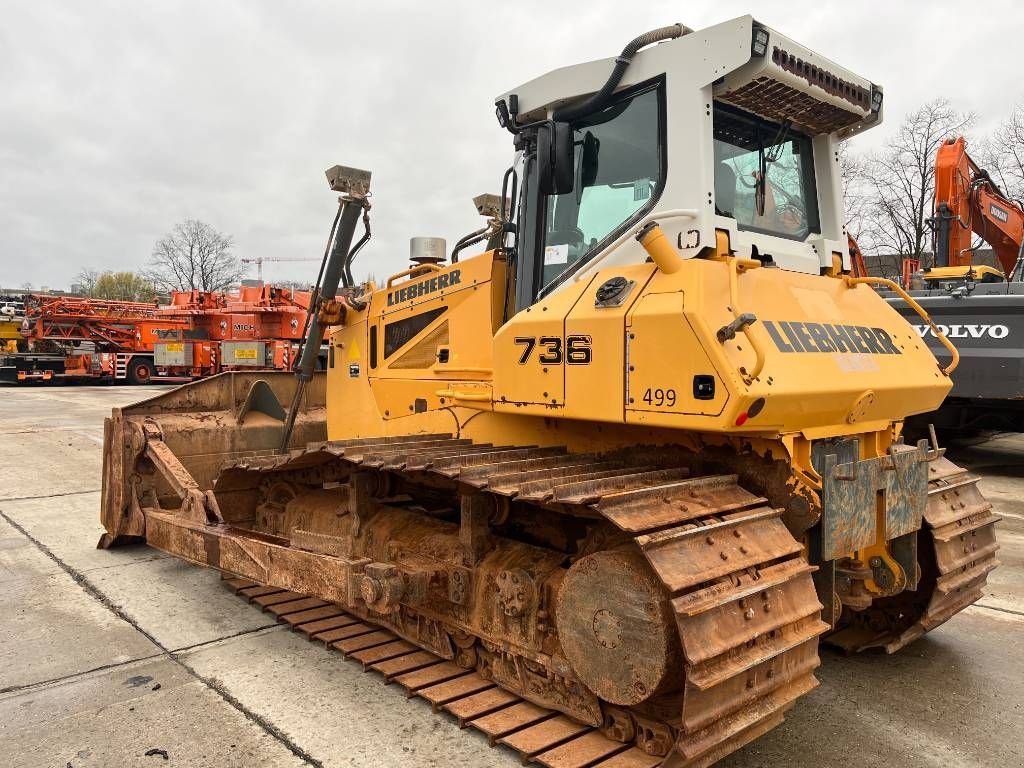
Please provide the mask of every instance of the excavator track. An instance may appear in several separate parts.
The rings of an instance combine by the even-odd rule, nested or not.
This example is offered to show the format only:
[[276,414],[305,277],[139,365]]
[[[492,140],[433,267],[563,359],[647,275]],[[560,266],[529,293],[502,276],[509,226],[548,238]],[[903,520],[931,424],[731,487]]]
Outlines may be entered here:
[[989,573],[998,566],[995,525],[1001,518],[992,512],[992,505],[982,495],[978,486],[979,478],[941,456],[930,464],[927,506],[924,515],[925,524],[919,532],[917,545],[921,571],[918,589],[876,601],[867,610],[854,614],[845,626],[828,636],[828,642],[850,652],[878,649],[893,653],[913,642],[981,598]]
[[[224,470],[214,492],[220,497],[251,492],[257,481],[271,490],[298,484],[307,489],[338,488],[356,476],[377,475],[382,487],[417,487],[447,493],[453,506],[489,496],[499,510],[513,500],[549,515],[561,514],[601,522],[612,531],[571,556],[555,610],[543,616],[558,627],[558,640],[573,668],[539,655],[540,677],[557,679],[571,691],[585,678],[601,700],[596,718],[584,723],[568,697],[563,708],[546,687],[511,679],[498,660],[470,665],[423,642],[407,626],[358,602],[342,605],[306,595],[270,570],[254,569],[229,582],[239,593],[301,630],[428,700],[530,760],[553,767],[708,766],[778,725],[797,698],[816,687],[818,637],[828,630],[801,547],[782,523],[782,512],[740,486],[735,475],[690,476],[689,471],[667,458],[672,452],[636,450],[625,456],[572,454],[561,448],[480,445],[442,435],[332,441],[284,456],[246,459]],[[640,635],[634,637],[604,605],[620,583],[646,584],[652,597],[639,612]],[[622,638],[643,647],[663,630],[674,632],[675,654],[665,650],[665,678],[650,675],[642,663],[633,668],[618,645]],[[333,537],[293,529],[291,547],[331,550],[338,546]],[[645,700],[659,683],[670,692],[639,707],[630,704]],[[160,547],[160,528],[151,526],[149,540]],[[464,632],[465,626],[445,626],[449,632]]]

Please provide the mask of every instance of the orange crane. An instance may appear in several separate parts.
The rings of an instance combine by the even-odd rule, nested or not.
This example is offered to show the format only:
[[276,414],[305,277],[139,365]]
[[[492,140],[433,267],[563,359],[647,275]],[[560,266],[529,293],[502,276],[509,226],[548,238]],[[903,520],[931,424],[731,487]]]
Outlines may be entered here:
[[27,311],[22,333],[36,341],[44,340],[64,344],[77,344],[83,342],[92,342],[108,351],[114,349],[121,350],[152,349],[152,343],[147,344],[145,335],[139,336],[139,324],[155,318],[156,304],[72,297],[50,297],[33,295]]
[[311,299],[311,293],[268,285],[241,286],[237,293],[192,291],[172,292],[170,304],[160,310],[161,315],[187,319],[188,326],[163,335],[154,348],[158,377],[168,379],[195,379],[223,371],[255,368],[290,370],[303,337],[304,321]]
[[159,316],[156,304],[86,298],[33,295],[27,301],[22,333],[30,345],[31,352],[6,357],[3,366],[4,378],[20,381],[47,381],[58,379],[126,380],[134,384],[148,383],[154,375],[153,358],[154,344],[162,333],[186,327],[186,320]]
[[0,380],[15,382],[79,380],[118,381],[141,384],[154,380],[189,380],[228,370],[256,368],[290,370],[303,336],[304,321],[312,294],[269,285],[243,286],[235,293],[193,290],[172,292],[169,305],[69,297],[31,296],[20,332],[31,350],[0,355]]

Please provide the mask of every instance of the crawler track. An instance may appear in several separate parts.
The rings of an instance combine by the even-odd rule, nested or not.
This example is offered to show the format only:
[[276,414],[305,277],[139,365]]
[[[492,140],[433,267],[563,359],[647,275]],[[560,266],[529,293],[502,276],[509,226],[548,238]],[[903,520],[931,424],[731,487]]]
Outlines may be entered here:
[[379,673],[385,683],[394,683],[405,689],[410,697],[418,696],[430,702],[435,712],[444,711],[454,716],[462,727],[470,726],[486,734],[492,746],[502,744],[518,752],[523,759],[553,768],[655,768],[663,758],[649,755],[636,747],[607,738],[597,729],[580,724],[556,712],[531,703],[501,688],[479,674],[421,649],[392,632],[343,610],[340,606],[275,587],[263,586],[246,579],[235,578],[224,581],[236,594],[273,615],[312,641],[319,642],[362,665],[363,670]]
[[[245,460],[226,471],[215,492],[254,488],[253,479],[276,489],[290,483],[312,488],[349,483],[355,473],[388,474],[389,485],[447,493],[454,507],[466,494],[525,504],[544,512],[613,524],[615,549],[591,548],[582,558],[597,558],[589,573],[630,569],[630,556],[655,577],[667,614],[652,608],[641,618],[653,630],[677,634],[681,658],[674,657],[668,694],[643,706],[612,706],[597,692],[597,715],[584,725],[570,695],[564,702],[551,693],[580,686],[573,673],[584,672],[598,689],[621,690],[622,676],[632,672],[612,650],[605,654],[591,636],[604,612],[600,590],[580,590],[557,606],[561,615],[585,617],[585,622],[559,622],[558,639],[562,648],[581,645],[571,672],[544,655],[529,657],[542,667],[530,681],[507,671],[521,662],[477,662],[472,669],[459,664],[459,658],[426,648],[406,621],[370,610],[363,604],[335,605],[290,591],[270,578],[230,582],[244,595],[310,635],[397,682],[529,759],[553,767],[708,766],[778,725],[796,699],[816,686],[817,638],[827,629],[801,547],[781,522],[781,512],[738,485],[736,475],[690,477],[687,470],[639,450],[628,458],[571,454],[561,449],[478,445],[442,436],[330,442],[287,457]],[[459,633],[475,630],[445,617],[445,631]],[[295,533],[308,548],[332,539]]]
[[[827,630],[802,548],[767,501],[740,486],[735,475],[693,475],[677,452],[636,448],[627,454],[577,455],[560,448],[482,445],[441,435],[335,441],[282,456],[248,458],[224,469],[213,490],[228,523],[179,522],[165,511],[147,508],[147,540],[155,546],[240,577],[230,583],[247,598],[319,641],[351,657],[521,754],[551,768],[707,767],[776,726],[794,701],[815,686],[818,638]],[[894,652],[979,598],[995,559],[994,516],[977,489],[977,480],[943,458],[932,463],[926,525],[919,535],[919,587],[861,611],[829,639],[851,650],[881,647]]]

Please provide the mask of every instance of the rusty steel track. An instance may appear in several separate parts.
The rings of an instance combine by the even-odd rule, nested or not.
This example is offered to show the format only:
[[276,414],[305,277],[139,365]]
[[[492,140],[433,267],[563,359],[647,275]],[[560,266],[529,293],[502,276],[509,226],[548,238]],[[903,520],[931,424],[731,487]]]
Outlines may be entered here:
[[396,634],[344,610],[341,606],[244,579],[226,577],[225,584],[242,598],[272,614],[311,641],[324,643],[327,647],[362,665],[363,671],[380,673],[385,684],[395,683],[405,689],[409,698],[418,697],[428,701],[435,712],[446,711],[458,720],[460,727],[472,727],[484,733],[492,746],[503,745],[515,750],[524,761],[556,768],[655,768],[663,758],[649,755],[638,748],[608,738],[597,729],[580,724],[555,711],[540,707],[503,689],[475,671],[458,666],[403,639]]
[[[323,592],[310,598],[292,579],[295,569],[251,568],[263,556],[248,542],[243,562],[230,560],[222,543],[202,542],[209,564],[248,579],[232,582],[253,602],[280,615],[306,632],[421,695],[529,759],[552,767],[708,766],[779,724],[796,699],[816,686],[817,639],[827,629],[802,549],[781,521],[781,511],[739,486],[735,475],[690,477],[685,467],[665,465],[665,457],[639,450],[626,457],[571,454],[560,448],[479,445],[441,435],[328,442],[283,457],[247,458],[224,471],[215,490],[218,496],[244,492],[255,477],[274,486],[296,481],[311,487],[342,483],[358,472],[385,473],[412,483],[446,486],[454,501],[487,496],[499,504],[510,499],[553,512],[611,522],[618,533],[616,548],[579,553],[566,575],[558,608],[558,639],[575,672],[584,677],[603,703],[595,713],[575,709],[535,686],[523,685],[497,661],[467,669],[424,643],[402,623],[357,601],[339,605]],[[602,607],[622,582],[645,585],[648,607],[638,613],[637,628],[621,627]],[[330,536],[294,530],[291,547],[344,555],[345,543]],[[160,515],[150,511],[148,537],[157,546],[176,552],[193,547],[165,539]],[[670,682],[670,705],[634,707],[657,687],[664,674]],[[632,645],[662,660],[663,669],[630,664]],[[596,579],[597,589],[565,589],[575,579]],[[449,690],[456,699],[432,701]],[[222,560],[209,563],[210,552]]]
[[[146,539],[157,548],[247,580],[236,583],[248,598],[336,648],[426,697],[448,691],[454,698],[436,704],[531,759],[552,767],[650,765],[680,768],[706,767],[778,725],[794,701],[815,686],[818,638],[828,630],[802,548],[783,523],[780,511],[739,485],[736,474],[693,476],[680,455],[667,448],[635,448],[625,453],[573,454],[562,448],[483,445],[441,434],[325,442],[286,455],[243,458],[223,469],[211,493],[192,492],[189,474],[153,434],[146,449],[156,468],[182,500],[179,511],[145,504]],[[917,589],[875,601],[828,638],[851,651],[879,647],[894,652],[978,599],[995,559],[994,516],[977,489],[977,479],[941,457],[931,463],[925,523],[917,539],[920,568]],[[523,537],[523,526],[541,526],[540,538]],[[573,530],[584,536],[573,543],[561,534]]]
[[998,566],[995,525],[1001,518],[992,512],[992,505],[982,495],[978,486],[979,478],[944,458],[937,458],[929,467],[928,500],[924,515],[925,524],[918,535],[918,550],[922,571],[918,590],[877,601],[848,625],[828,637],[829,642],[851,652],[877,648],[893,653],[908,645],[981,598],[988,574]]

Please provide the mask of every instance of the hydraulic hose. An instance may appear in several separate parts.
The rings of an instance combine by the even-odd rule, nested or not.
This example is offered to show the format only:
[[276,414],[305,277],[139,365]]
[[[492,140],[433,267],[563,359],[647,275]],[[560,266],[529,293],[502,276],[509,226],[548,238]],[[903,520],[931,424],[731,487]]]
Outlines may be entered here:
[[465,248],[478,242],[486,238],[492,229],[490,224],[463,237],[457,242],[452,251],[450,258],[451,263],[457,263],[459,252]]
[[362,248],[368,243],[371,238],[371,229],[369,215],[369,205],[367,202],[363,212],[364,234],[352,249],[345,260],[343,272],[343,285],[347,288],[354,288],[355,282],[351,270],[351,266],[355,258]]
[[560,122],[571,122],[579,118],[600,110],[611,98],[614,91],[621,81],[634,55],[643,48],[658,42],[677,38],[694,31],[682,24],[674,24],[647,32],[628,43],[616,59],[615,65],[608,79],[601,89],[580,104],[566,107],[555,111],[553,119]]

